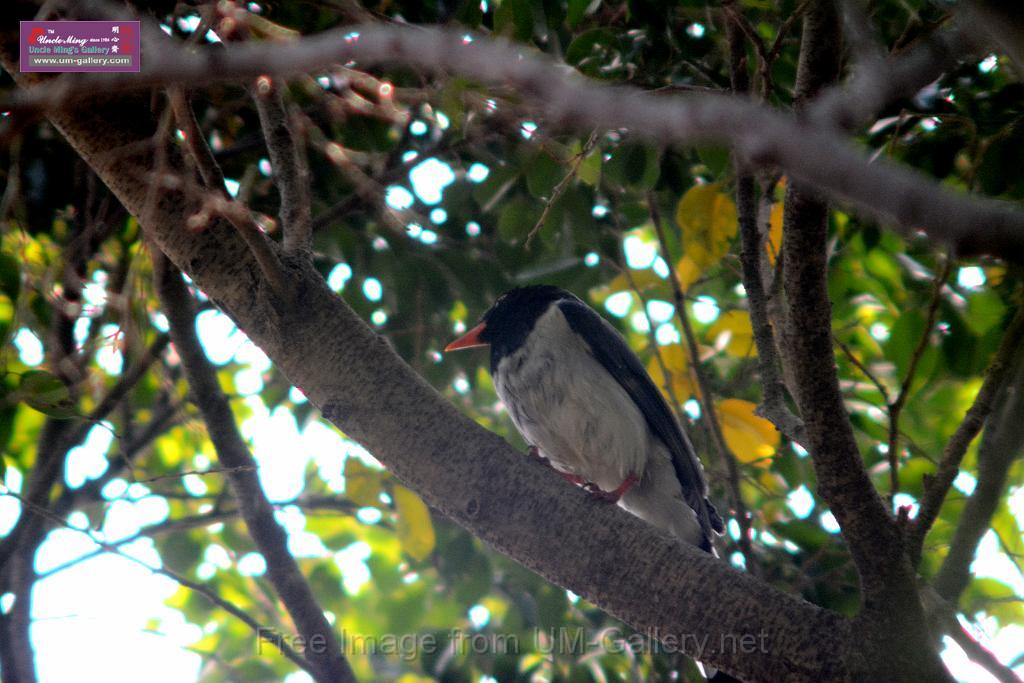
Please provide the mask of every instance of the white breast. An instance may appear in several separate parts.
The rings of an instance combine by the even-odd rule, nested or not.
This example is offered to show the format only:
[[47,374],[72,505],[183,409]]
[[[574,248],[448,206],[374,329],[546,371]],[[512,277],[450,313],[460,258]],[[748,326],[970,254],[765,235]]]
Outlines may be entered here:
[[586,342],[571,329],[557,305],[553,305],[538,320],[526,343],[514,353],[502,359],[495,372],[495,387],[521,434],[559,469],[575,474],[607,491],[614,490],[631,474],[641,477],[653,446],[653,438],[639,409],[626,392],[592,355]]

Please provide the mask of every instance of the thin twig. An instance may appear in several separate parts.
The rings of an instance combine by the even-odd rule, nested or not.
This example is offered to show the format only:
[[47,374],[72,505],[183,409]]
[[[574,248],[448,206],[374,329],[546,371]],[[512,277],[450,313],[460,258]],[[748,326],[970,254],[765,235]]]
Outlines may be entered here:
[[306,253],[311,249],[312,232],[310,182],[310,175],[303,142],[296,134],[296,127],[291,119],[283,96],[284,82],[275,83],[267,76],[261,76],[257,81],[253,95],[271,162],[272,176],[280,194],[281,217],[284,239],[284,248],[287,253]]
[[174,86],[169,91],[169,96],[177,125],[181,129],[186,147],[189,152],[189,157],[195,164],[204,183],[211,189],[222,192],[225,197],[230,197],[225,184],[225,177],[223,171],[215,158],[203,135],[186,91],[180,86]]
[[935,324],[942,291],[952,267],[952,258],[946,258],[935,278],[924,329],[911,356],[907,371],[895,400],[888,404],[889,424],[887,453],[890,473],[890,501],[900,491],[899,471],[899,418],[910,393],[919,362],[928,346],[931,338],[932,330]]
[[880,381],[874,373],[861,361],[856,356],[848,346],[837,337],[834,336],[834,341],[839,347],[850,362],[870,381],[879,392],[886,405],[889,405],[889,393],[886,387]]
[[649,196],[649,210],[658,238],[662,257],[669,270],[669,278],[673,291],[676,314],[682,326],[692,367],[698,383],[703,420],[721,463],[725,463],[731,500],[741,532],[738,544],[744,557],[747,571],[755,575],[759,574],[759,566],[751,545],[751,518],[742,497],[738,464],[724,437],[712,396],[710,383],[700,363],[699,348],[685,306],[686,297],[672,263],[662,219],[656,204]]
[[570,169],[553,189],[550,197],[546,203],[539,218],[528,234],[524,247],[528,249],[533,239],[543,226],[552,207],[561,197],[571,182],[576,177],[579,168],[583,161],[593,148],[598,138],[598,132],[594,130],[572,162]]
[[168,577],[181,585],[202,595],[208,600],[234,616],[251,628],[258,637],[266,639],[277,647],[282,654],[311,675],[315,673],[309,662],[288,645],[286,637],[270,627],[264,626],[239,607],[218,595],[207,586],[191,580],[165,567],[155,567],[136,557],[121,551],[117,544],[109,543],[98,538],[90,530],[76,527],[44,507],[38,505],[6,487],[2,487],[0,494],[17,499],[28,509],[59,526],[85,535],[96,545],[105,552],[119,556],[149,570],[150,572]]

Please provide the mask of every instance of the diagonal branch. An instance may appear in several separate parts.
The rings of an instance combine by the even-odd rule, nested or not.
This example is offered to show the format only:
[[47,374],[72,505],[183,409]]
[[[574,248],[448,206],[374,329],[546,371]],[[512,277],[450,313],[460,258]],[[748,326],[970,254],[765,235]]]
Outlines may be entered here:
[[1013,357],[1024,340],[1024,306],[1020,306],[1016,311],[999,346],[986,371],[985,378],[979,391],[963,420],[945,447],[937,472],[927,483],[918,514],[910,535],[910,550],[915,566],[920,560],[924,539],[937,518],[949,489],[959,471],[960,464],[968,448],[981,429],[994,407],[997,394],[1010,368]]
[[995,402],[998,407],[988,420],[977,453],[977,482],[961,513],[946,557],[932,584],[941,597],[955,604],[971,579],[970,567],[981,539],[991,525],[991,521],[1006,490],[1010,466],[1024,454],[1024,420],[1019,419],[1024,413],[1024,346],[1017,351],[1013,364],[1014,368],[1006,377]]
[[325,643],[324,647],[310,647],[307,651],[317,681],[355,681],[354,675],[342,653],[338,640],[288,548],[286,531],[276,521],[273,510],[261,486],[254,461],[239,432],[229,402],[221,390],[215,370],[202,349],[195,330],[195,313],[189,292],[178,270],[159,251],[154,251],[154,265],[157,293],[170,325],[170,332],[190,385],[192,397],[200,409],[221,463],[227,468],[226,474],[250,534],[266,561],[267,575],[292,617],[301,635],[310,643]]
[[203,135],[187,92],[180,86],[174,86],[169,91],[169,97],[176,122],[184,135],[184,141],[204,183],[207,187],[223,193],[225,197],[229,197],[227,190],[223,171],[213,154]]
[[294,122],[290,118],[287,105],[283,96],[285,82],[274,83],[268,76],[261,76],[257,81],[253,95],[270,158],[273,178],[280,195],[280,209],[285,251],[289,253],[307,252],[311,249],[312,229],[310,185],[310,176],[302,139],[296,139]]
[[686,297],[672,263],[662,219],[655,201],[649,195],[648,200],[650,214],[658,237],[662,257],[667,265],[677,316],[683,329],[690,362],[697,380],[703,419],[719,459],[725,466],[728,480],[731,503],[740,529],[738,544],[743,555],[747,570],[756,576],[761,572],[751,544],[751,516],[743,499],[739,469],[736,457],[725,440],[708,378],[701,364],[699,349],[686,307]]

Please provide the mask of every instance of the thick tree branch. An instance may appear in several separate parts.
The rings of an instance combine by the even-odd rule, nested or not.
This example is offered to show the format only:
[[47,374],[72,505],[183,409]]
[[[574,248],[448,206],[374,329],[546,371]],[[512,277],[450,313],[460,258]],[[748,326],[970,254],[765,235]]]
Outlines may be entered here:
[[215,369],[206,357],[195,330],[195,313],[190,294],[178,270],[158,251],[154,251],[154,267],[157,293],[170,325],[170,333],[191,388],[191,394],[202,414],[220,461],[227,469],[226,474],[248,530],[267,564],[267,576],[286,607],[301,635],[310,643],[322,643],[324,647],[308,647],[307,652],[316,680],[326,682],[355,681],[354,675],[342,653],[340,644],[288,548],[288,535],[275,519],[273,510],[260,484],[255,462],[238,430],[230,404],[220,388]]
[[[861,578],[863,607],[857,622],[894,668],[893,677],[924,675],[943,681],[949,677],[932,647],[912,569],[904,551],[903,534],[881,500],[862,463],[839,384],[832,341],[831,305],[827,289],[828,209],[823,199],[803,182],[789,182],[784,203],[783,243],[785,308],[784,343],[787,366],[794,379],[792,389],[807,431],[807,446],[813,461],[819,495],[826,501],[839,524]],[[834,0],[816,0],[805,14],[796,86],[797,104],[799,108],[839,76],[842,36]],[[915,651],[918,657],[907,657],[909,649]]]
[[[606,87],[583,80],[546,59],[502,41],[479,38],[464,42],[465,32],[377,25],[350,27],[283,43],[249,43],[185,52],[164,36],[154,36],[142,74],[102,74],[103,79],[88,75],[57,79],[1,105],[0,110],[34,105],[52,109],[74,96],[80,97],[119,88],[130,90],[177,83],[196,85],[253,78],[268,73],[283,76],[312,70],[334,62],[358,61],[360,65],[401,64],[427,71],[451,72],[492,84],[515,86],[554,125],[570,125],[580,130],[626,128],[659,142],[728,144],[746,163],[779,165],[794,180],[809,183],[835,197],[847,201],[862,215],[893,225],[906,235],[924,229],[933,240],[951,244],[959,254],[991,254],[1017,260],[1024,251],[1024,214],[1007,204],[950,191],[920,173],[881,159],[871,162],[863,152],[832,131],[743,99],[721,95],[652,96],[630,87]],[[862,94],[856,89],[842,95],[840,107],[852,106]],[[908,68],[919,81],[921,70]]]
[[915,566],[920,560],[924,539],[937,518],[949,489],[959,471],[960,464],[968,448],[981,429],[995,405],[995,399],[1010,368],[1013,357],[1024,339],[1024,306],[1019,306],[999,346],[986,371],[983,383],[972,405],[944,449],[938,469],[933,477],[927,481],[919,512],[910,535],[910,549]]

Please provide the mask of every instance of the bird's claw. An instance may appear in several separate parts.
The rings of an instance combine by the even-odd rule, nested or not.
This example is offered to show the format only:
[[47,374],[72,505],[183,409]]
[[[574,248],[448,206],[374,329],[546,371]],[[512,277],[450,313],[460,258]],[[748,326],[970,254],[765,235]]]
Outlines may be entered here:
[[583,484],[583,488],[595,498],[603,502],[612,503],[617,503],[619,497],[613,492],[607,492],[599,488],[598,485],[592,482],[587,482]]
[[617,503],[628,490],[639,481],[635,474],[630,474],[614,491],[608,492],[601,489],[594,482],[585,482],[582,487],[599,500],[610,503]]

